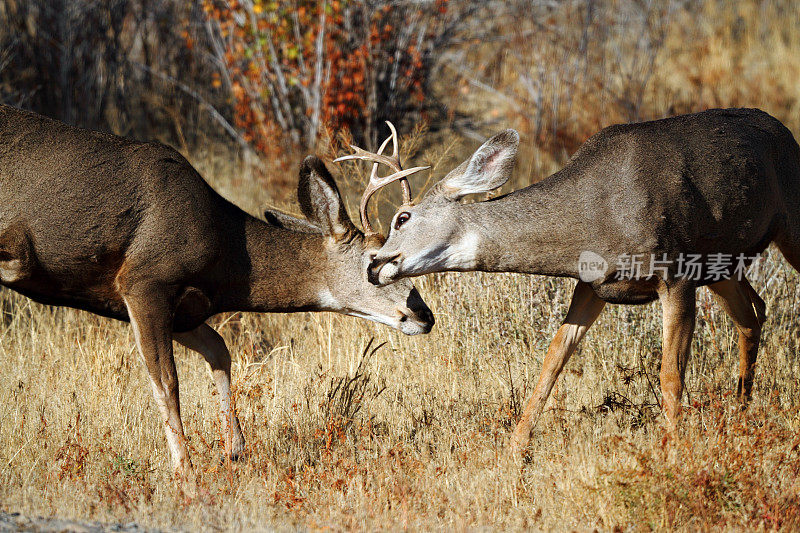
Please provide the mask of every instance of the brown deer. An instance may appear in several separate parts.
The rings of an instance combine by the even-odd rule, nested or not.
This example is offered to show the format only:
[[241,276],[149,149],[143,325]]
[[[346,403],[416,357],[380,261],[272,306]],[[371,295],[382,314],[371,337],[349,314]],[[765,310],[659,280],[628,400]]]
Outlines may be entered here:
[[149,374],[155,399],[161,414],[175,472],[190,479],[192,471],[180,415],[178,382],[173,355],[173,339],[202,355],[212,368],[226,430],[225,453],[236,459],[244,450],[244,439],[230,400],[230,356],[222,337],[204,322],[214,314],[227,311],[277,312],[332,311],[381,322],[410,335],[429,332],[434,323],[433,315],[410,282],[380,289],[366,281],[366,264],[384,241],[380,234],[365,235],[351,223],[336,185],[321,160],[308,156],[300,168],[298,200],[306,221],[270,209],[265,212],[268,223],[252,217],[217,194],[177,151],[157,143],[144,143],[76,128],[35,114],[0,105],[0,283],[39,302],[82,309],[130,323]]
[[[387,241],[369,266],[369,278],[382,286],[402,278],[443,271],[514,272],[578,278],[570,308],[545,357],[539,381],[515,431],[511,443],[518,449],[526,444],[558,376],[577,345],[607,303],[642,304],[659,298],[663,312],[663,354],[660,377],[664,413],[671,428],[677,422],[695,321],[695,288],[707,285],[739,329],[739,394],[744,401],[750,397],[765,305],[742,274],[748,264],[773,241],[793,267],[800,270],[800,149],[789,130],[767,113],[751,109],[714,110],[648,122],[612,126],[600,131],[579,148],[563,169],[533,185],[489,201],[461,204],[463,196],[495,190],[507,181],[514,166],[519,138],[514,130],[503,131],[486,142],[469,159],[449,173],[414,206],[408,198],[394,216]],[[688,270],[690,256],[701,269]],[[728,269],[720,269],[720,258],[729,261]],[[378,157],[363,153],[360,158],[381,161]]]

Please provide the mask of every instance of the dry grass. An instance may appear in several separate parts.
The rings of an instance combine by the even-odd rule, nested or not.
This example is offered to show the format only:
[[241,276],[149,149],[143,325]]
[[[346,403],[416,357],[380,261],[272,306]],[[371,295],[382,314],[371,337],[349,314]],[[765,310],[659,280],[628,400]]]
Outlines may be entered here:
[[[43,307],[7,291],[0,293],[0,511],[206,530],[299,527],[314,529],[604,529],[800,529],[800,358],[798,354],[800,276],[773,251],[759,265],[753,282],[769,306],[751,407],[742,413],[734,397],[737,357],[734,327],[703,289],[699,291],[698,323],[688,375],[685,419],[680,431],[667,436],[659,418],[660,311],[657,304],[640,307],[609,306],[567,368],[520,467],[504,461],[501,450],[536,379],[546,347],[564,315],[573,282],[532,276],[468,274],[432,276],[416,282],[439,320],[430,336],[407,338],[382,326],[332,314],[224,315],[214,321],[234,355],[234,395],[248,444],[249,458],[233,464],[221,460],[220,427],[210,374],[200,357],[176,346],[184,418],[201,491],[195,500],[181,497],[170,479],[166,444],[129,326],[81,312]],[[768,4],[756,15],[751,1],[729,11],[710,1],[690,20],[676,12],[642,103],[643,114],[667,114],[667,105],[760,105],[784,120],[797,132],[797,31],[779,37],[796,19],[784,14],[775,25],[758,22],[786,3]],[[222,154],[204,153],[194,161],[217,189],[253,214],[269,200],[296,212],[287,189],[264,190],[246,167],[232,166]],[[435,164],[433,175],[440,176],[472,147],[448,141],[421,148],[416,159]],[[565,154],[548,155],[529,143],[515,185],[524,184],[556,167]],[[588,89],[571,110],[575,117],[597,116]],[[343,188],[352,203],[358,184],[352,166],[344,166]],[[734,34],[725,29],[741,16],[751,30]],[[393,195],[381,196],[381,214],[390,211]],[[768,71],[774,84],[757,82]],[[712,72],[720,89],[710,92]],[[614,122],[613,107],[601,118]],[[579,121],[575,136],[590,127]]]

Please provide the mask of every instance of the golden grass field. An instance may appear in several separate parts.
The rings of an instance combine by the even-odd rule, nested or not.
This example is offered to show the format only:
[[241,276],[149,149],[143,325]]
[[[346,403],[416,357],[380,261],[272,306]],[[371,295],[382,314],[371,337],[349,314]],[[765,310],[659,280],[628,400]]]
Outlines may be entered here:
[[[186,498],[172,481],[166,442],[130,326],[82,312],[38,305],[7,290],[0,293],[0,511],[188,530],[312,529],[541,530],[800,530],[800,319],[800,276],[771,248],[755,266],[749,277],[768,305],[751,406],[743,412],[734,395],[738,360],[736,330],[705,289],[698,290],[698,315],[680,429],[668,434],[660,418],[658,377],[661,349],[661,318],[658,303],[638,307],[608,306],[571,360],[520,464],[506,459],[503,452],[520,410],[535,383],[546,348],[565,313],[574,281],[531,276],[496,274],[450,274],[425,277],[415,282],[438,319],[432,334],[410,338],[380,325],[330,314],[221,315],[212,322],[232,351],[234,397],[248,446],[248,458],[236,463],[222,461],[218,412],[210,371],[200,357],[176,345],[183,415],[199,486],[197,498]],[[766,108],[800,136],[800,43],[791,2],[740,2],[735,10],[713,0],[698,14],[675,13],[643,100],[645,114],[663,116],[674,102],[678,111],[724,105],[746,105]],[[210,147],[187,155],[216,190],[253,214],[270,201],[295,212],[291,190],[263,187],[250,166],[232,163],[223,150]],[[497,130],[510,125],[523,130],[523,147],[513,187],[525,185],[559,167],[566,154],[543,152],[512,110],[472,92],[461,92],[462,105],[501,112]],[[419,131],[408,139],[416,161],[435,164],[431,176],[440,177],[477,145]],[[590,88],[554,114],[576,118],[570,125],[578,137],[624,118]],[[332,166],[353,210],[364,177],[352,165]],[[391,211],[395,192],[378,198],[384,221]],[[756,21],[734,37],[729,29],[740,18]],[[499,78],[513,89],[513,73],[502,72]],[[295,185],[296,176],[276,177]],[[417,193],[426,179],[414,181]]]

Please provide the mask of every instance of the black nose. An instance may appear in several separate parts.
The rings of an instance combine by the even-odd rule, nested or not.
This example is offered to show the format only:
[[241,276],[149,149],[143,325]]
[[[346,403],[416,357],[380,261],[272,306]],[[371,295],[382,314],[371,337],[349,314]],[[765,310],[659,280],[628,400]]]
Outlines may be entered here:
[[367,267],[367,276],[368,282],[376,286],[380,285],[379,281],[378,276],[380,269],[383,265],[383,263],[379,263],[377,260],[373,260]]
[[424,328],[424,333],[429,333],[432,329],[435,324],[435,318],[431,310],[426,306],[424,310],[422,310],[418,313],[423,322],[425,323]]
[[430,332],[435,323],[435,318],[431,310],[426,304],[415,287],[410,293],[407,302],[407,306],[417,316],[418,320],[424,324],[424,332],[426,333]]

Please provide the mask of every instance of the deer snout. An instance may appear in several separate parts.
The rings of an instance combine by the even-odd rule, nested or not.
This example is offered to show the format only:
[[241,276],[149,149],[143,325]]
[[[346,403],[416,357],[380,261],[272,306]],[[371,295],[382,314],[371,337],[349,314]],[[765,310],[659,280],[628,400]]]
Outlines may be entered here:
[[430,332],[435,324],[435,318],[431,310],[426,306],[424,310],[419,313],[421,317],[423,325],[423,333],[427,334]]
[[[408,334],[415,334],[419,333],[426,334],[431,331],[435,323],[435,319],[433,313],[424,301],[415,287],[410,292],[406,302],[406,309],[402,311],[400,321],[402,330]],[[404,326],[409,322],[414,322],[414,328],[408,328],[408,332]]]
[[[373,259],[367,268],[367,277],[369,282],[374,285],[379,286],[386,285],[394,281],[395,276],[399,268],[400,253],[383,258],[377,257]],[[385,272],[383,267],[386,267]]]

